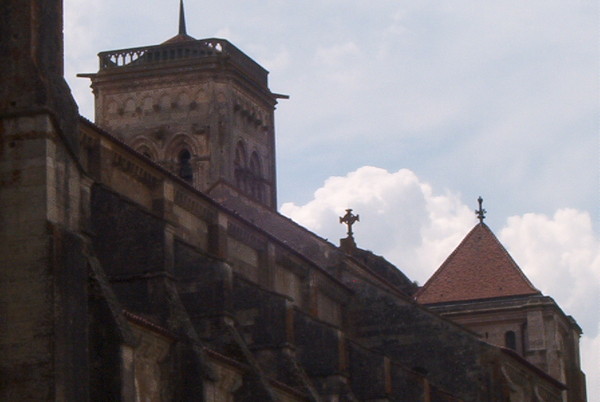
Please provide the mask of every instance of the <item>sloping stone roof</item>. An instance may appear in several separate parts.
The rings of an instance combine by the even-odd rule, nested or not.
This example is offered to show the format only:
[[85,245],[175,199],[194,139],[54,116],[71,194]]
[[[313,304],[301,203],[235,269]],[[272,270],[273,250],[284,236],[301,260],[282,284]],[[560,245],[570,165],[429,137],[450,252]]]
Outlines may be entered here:
[[197,40],[196,39],[186,34],[179,34],[175,36],[162,43],[162,45],[187,42],[193,41]]
[[487,225],[481,223],[475,226],[422,288],[416,293],[415,297],[418,302],[424,304],[429,304],[525,295],[542,294],[539,290],[534,287],[521,270]]

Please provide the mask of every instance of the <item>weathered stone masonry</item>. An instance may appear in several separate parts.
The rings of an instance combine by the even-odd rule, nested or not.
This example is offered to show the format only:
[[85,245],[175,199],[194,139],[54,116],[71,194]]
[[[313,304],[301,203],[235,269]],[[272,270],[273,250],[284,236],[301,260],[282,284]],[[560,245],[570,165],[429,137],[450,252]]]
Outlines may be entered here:
[[91,76],[97,100],[97,125],[80,117],[62,76],[62,1],[7,0],[0,3],[0,89],[0,362],[0,400],[246,401],[452,401],[561,400],[565,386],[514,353],[491,345],[473,333],[414,302],[415,285],[385,259],[356,248],[341,249],[276,213],[274,128],[273,115],[278,96],[267,88],[267,72],[230,43],[221,39],[195,40],[183,32],[162,45],[100,53],[100,72]]

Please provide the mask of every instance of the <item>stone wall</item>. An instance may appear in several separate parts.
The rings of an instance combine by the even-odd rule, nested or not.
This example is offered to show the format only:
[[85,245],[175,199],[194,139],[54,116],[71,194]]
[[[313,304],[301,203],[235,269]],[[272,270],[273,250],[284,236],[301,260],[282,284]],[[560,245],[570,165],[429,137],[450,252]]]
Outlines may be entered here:
[[88,394],[85,370],[87,366],[86,341],[87,328],[86,289],[87,272],[84,255],[84,242],[73,231],[78,229],[82,218],[80,214],[81,195],[86,193],[85,183],[80,182],[80,172],[67,147],[61,142],[55,122],[51,115],[43,113],[0,118],[0,268],[0,312],[0,347],[3,358],[0,364],[0,393],[3,399],[28,398],[59,398],[86,399]]
[[[0,4],[0,33],[8,39],[9,59],[0,62],[0,157],[0,398],[4,400],[210,400],[260,401],[376,400],[503,400],[514,377],[506,366],[519,373],[519,392],[552,400],[562,387],[516,357],[479,341],[470,333],[409,301],[413,285],[385,262],[370,255],[352,256],[274,212],[274,159],[267,172],[273,175],[271,201],[227,193],[233,187],[226,185],[209,197],[192,184],[82,118],[77,120],[76,108],[62,79],[61,1],[5,1]],[[226,134],[247,135],[258,144],[273,148],[272,111],[276,96],[239,78],[245,95],[216,92],[211,117],[217,119],[222,106],[229,117],[191,135],[212,135],[209,148],[228,149],[231,162],[236,138]],[[154,95],[136,99],[114,99],[107,113],[117,112],[128,131],[148,110],[147,120],[185,117],[192,112],[190,96],[180,93],[175,100],[157,96],[160,108],[155,110]],[[249,65],[230,65],[223,74],[237,77]],[[263,96],[263,104],[247,98]],[[228,168],[222,164],[210,167],[219,170]]]

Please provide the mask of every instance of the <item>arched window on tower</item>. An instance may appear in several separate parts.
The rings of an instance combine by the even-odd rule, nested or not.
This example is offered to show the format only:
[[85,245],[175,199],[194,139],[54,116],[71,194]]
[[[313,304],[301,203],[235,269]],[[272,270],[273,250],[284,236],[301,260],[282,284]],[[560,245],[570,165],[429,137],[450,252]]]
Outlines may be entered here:
[[242,141],[239,141],[236,147],[234,161],[234,175],[237,187],[243,191],[247,191],[247,183],[246,160],[247,160],[245,147]]
[[250,169],[251,177],[250,191],[252,196],[258,200],[263,201],[264,197],[264,193],[262,179],[262,169],[260,159],[255,151],[250,158],[249,171]]
[[187,149],[183,149],[178,155],[178,175],[183,179],[191,183],[193,180],[193,171],[191,163],[191,154]]
[[516,342],[516,335],[514,331],[509,331],[505,332],[505,346],[510,349],[515,350],[516,350],[517,347]]

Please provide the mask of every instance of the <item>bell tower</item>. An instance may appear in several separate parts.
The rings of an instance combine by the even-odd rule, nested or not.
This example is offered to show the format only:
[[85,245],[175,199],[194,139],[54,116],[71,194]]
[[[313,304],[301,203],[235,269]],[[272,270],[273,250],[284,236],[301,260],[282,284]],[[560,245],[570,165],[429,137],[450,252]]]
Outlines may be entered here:
[[187,34],[183,5],[180,0],[179,34],[159,45],[101,52],[99,56],[100,65],[97,73],[79,75],[91,79],[91,86],[95,95],[95,123],[117,137],[134,149],[180,177],[199,190],[208,192],[216,186],[225,186],[271,209],[276,209],[276,192],[274,112],[277,99],[285,96],[274,94],[268,88],[268,72],[227,40],[214,38],[196,39]]

